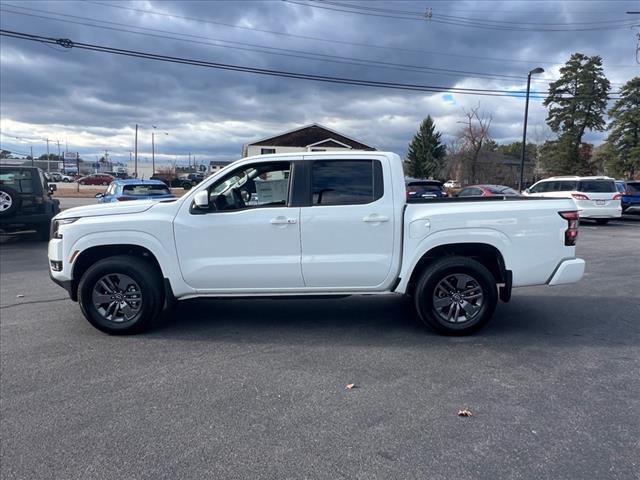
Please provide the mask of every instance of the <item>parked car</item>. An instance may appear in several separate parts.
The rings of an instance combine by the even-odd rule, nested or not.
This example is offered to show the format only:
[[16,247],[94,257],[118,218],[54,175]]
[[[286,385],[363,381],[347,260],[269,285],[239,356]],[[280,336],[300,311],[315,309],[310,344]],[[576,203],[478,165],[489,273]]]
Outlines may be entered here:
[[114,177],[110,175],[102,173],[95,173],[97,174],[92,174],[82,177],[77,180],[80,185],[101,185],[105,186],[110,184],[114,179]]
[[406,187],[407,199],[416,198],[438,198],[447,197],[448,195],[442,182],[433,180],[406,179]]
[[616,186],[621,195],[621,201],[622,213],[629,214],[636,213],[640,213],[640,181],[616,181]]
[[191,173],[187,174],[183,174],[178,177],[182,183],[182,187],[187,190],[191,188],[199,183],[206,178],[205,173]]
[[501,185],[472,185],[464,188],[457,193],[455,197],[480,197],[503,196],[519,196],[520,194],[515,190],[510,187]]
[[192,188],[195,182],[185,176],[179,176],[163,174],[156,174],[149,179],[153,180],[157,180],[161,181],[171,188],[183,188],[184,190],[188,190]]
[[448,180],[448,181],[444,183],[444,187],[448,189],[456,189],[461,188],[461,186],[460,182],[453,180]]
[[573,198],[578,208],[580,219],[591,219],[601,225],[607,224],[610,219],[622,217],[621,196],[613,178],[602,176],[591,176],[585,177],[571,176],[553,177],[541,180],[525,190],[524,195],[531,196],[565,198]]
[[176,198],[169,188],[164,182],[157,180],[146,180],[131,179],[127,180],[116,180],[112,182],[104,193],[95,194],[98,199],[98,203],[108,203],[124,201],[141,200],[156,200]]
[[[466,199],[406,200],[402,160],[398,155],[386,152],[345,151],[288,153],[244,158],[219,174],[211,176],[174,202],[126,202],[70,208],[55,218],[48,250],[51,279],[66,289],[93,327],[112,334],[127,334],[147,329],[165,306],[193,297],[395,294],[409,294],[422,321],[441,333],[459,335],[476,331],[490,320],[499,298],[508,302],[513,287],[547,284],[554,285],[577,282],[583,275],[585,262],[574,255],[579,223],[575,203],[570,199],[538,199],[519,197],[486,197],[473,202]],[[256,204],[246,204],[251,182],[259,193]]]
[[45,173],[45,176],[49,182],[62,182],[67,183],[72,182],[74,181],[74,177],[64,174],[57,172],[48,172],[50,173]]
[[56,185],[48,185],[43,171],[35,167],[28,167],[0,166],[0,230],[6,233],[10,233],[23,230],[35,230],[41,239],[49,240],[50,225],[51,219],[60,212],[59,201],[50,197],[56,189]]

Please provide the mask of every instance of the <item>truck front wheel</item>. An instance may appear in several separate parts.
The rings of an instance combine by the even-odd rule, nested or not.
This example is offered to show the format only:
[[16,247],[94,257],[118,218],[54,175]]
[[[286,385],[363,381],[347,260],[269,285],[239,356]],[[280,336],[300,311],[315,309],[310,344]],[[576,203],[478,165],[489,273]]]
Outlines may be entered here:
[[139,333],[149,328],[160,314],[163,303],[163,289],[160,274],[147,262],[135,256],[120,255],[106,258],[95,263],[83,275],[79,284],[79,303],[84,316],[94,327],[109,334],[118,335]]
[[416,288],[414,299],[417,312],[422,321],[439,333],[447,335],[465,335],[475,332],[488,322],[494,313],[498,299],[496,281],[491,273],[484,265],[470,258],[453,256],[436,261],[425,269]]

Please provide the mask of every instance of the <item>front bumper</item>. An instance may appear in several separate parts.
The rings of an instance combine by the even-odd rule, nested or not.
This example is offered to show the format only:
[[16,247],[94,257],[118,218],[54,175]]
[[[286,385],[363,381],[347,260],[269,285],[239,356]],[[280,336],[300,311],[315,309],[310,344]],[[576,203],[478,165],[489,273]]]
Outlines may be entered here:
[[574,258],[561,261],[548,282],[549,285],[560,285],[574,283],[578,282],[583,276],[585,268],[585,260],[578,258]]

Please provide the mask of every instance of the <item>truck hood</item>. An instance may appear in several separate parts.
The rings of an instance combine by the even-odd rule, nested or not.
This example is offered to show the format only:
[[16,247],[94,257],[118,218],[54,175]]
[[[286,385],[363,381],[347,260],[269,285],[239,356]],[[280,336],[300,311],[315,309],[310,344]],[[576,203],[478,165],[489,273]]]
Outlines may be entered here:
[[140,213],[146,211],[156,204],[156,201],[151,201],[139,200],[139,201],[99,204],[76,207],[65,210],[55,217],[57,219],[115,215]]

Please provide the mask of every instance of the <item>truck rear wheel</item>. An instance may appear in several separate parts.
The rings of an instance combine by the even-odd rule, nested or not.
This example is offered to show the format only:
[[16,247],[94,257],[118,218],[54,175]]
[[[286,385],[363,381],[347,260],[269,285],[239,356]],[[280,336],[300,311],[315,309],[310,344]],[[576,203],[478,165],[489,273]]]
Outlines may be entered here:
[[84,316],[96,328],[109,334],[118,335],[139,333],[149,328],[160,314],[163,304],[163,289],[160,274],[150,265],[138,257],[121,255],[106,258],[97,262],[86,271],[79,282],[79,303]]
[[497,302],[497,290],[496,281],[491,273],[484,265],[470,258],[454,256],[436,261],[425,269],[416,288],[414,299],[417,312],[422,322],[434,329],[438,333],[457,336],[469,334],[478,330],[490,320],[494,312]]

